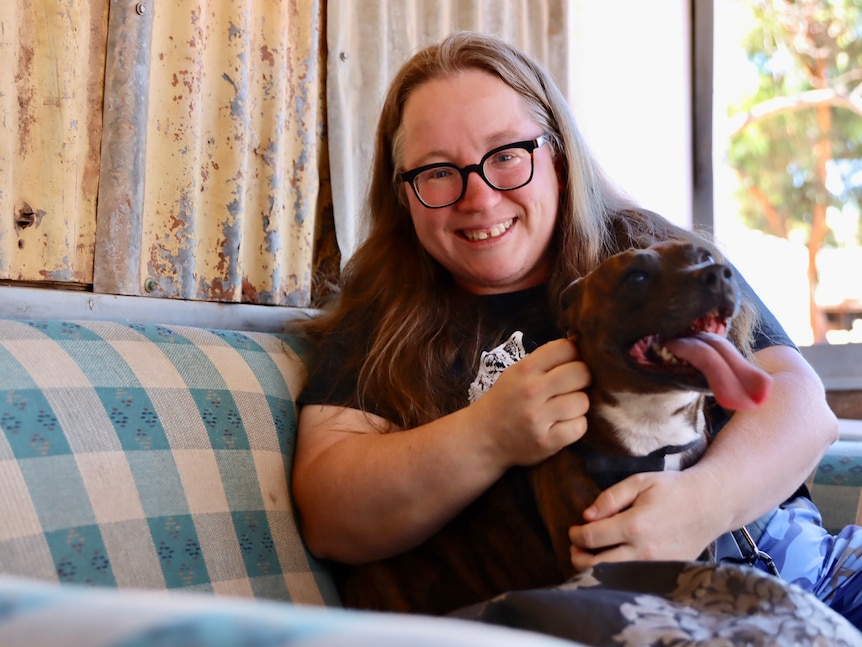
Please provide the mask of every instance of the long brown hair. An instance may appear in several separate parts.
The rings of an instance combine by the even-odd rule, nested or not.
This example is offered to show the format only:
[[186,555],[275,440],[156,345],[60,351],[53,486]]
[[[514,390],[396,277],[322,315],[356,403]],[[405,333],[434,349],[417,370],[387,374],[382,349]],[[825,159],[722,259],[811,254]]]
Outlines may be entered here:
[[[354,406],[373,401],[377,410],[401,427],[412,427],[447,414],[465,403],[464,385],[452,382],[452,365],[459,360],[471,366],[480,351],[482,321],[445,269],[424,250],[415,234],[402,185],[395,180],[400,171],[402,110],[411,92],[429,80],[448,77],[472,68],[493,75],[521,95],[533,119],[550,135],[562,182],[558,216],[551,251],[555,260],[547,288],[553,314],[559,318],[557,296],[574,279],[590,271],[603,259],[630,246],[643,247],[668,237],[708,242],[652,213],[642,210],[607,179],[577,128],[570,106],[547,70],[522,51],[495,37],[469,32],[458,32],[412,56],[394,76],[385,99],[378,124],[367,208],[369,235],[344,267],[338,298],[318,317],[303,324],[303,330],[316,341],[330,333],[355,341],[345,352],[339,371],[359,376]],[[746,339],[750,326],[736,326],[737,334]]]

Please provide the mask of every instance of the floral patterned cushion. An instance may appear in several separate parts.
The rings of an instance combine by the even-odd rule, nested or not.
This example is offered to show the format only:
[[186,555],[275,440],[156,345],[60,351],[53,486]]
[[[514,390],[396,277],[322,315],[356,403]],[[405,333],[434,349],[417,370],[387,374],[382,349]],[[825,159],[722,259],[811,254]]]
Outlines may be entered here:
[[565,584],[547,589],[511,592],[495,599],[460,611],[456,616],[505,626],[544,632],[554,636],[593,645],[618,645],[622,647],[640,647],[646,645],[801,645],[862,646],[862,634],[844,618],[798,587],[749,567],[724,564],[673,562],[630,562],[600,565]]

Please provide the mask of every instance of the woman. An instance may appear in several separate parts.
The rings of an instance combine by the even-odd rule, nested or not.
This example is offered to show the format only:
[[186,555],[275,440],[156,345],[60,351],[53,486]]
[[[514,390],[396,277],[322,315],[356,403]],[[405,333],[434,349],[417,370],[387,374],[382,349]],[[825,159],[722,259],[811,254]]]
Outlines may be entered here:
[[[411,549],[431,537],[515,466],[534,465],[585,434],[589,373],[573,346],[553,326],[559,315],[556,297],[567,284],[619,250],[671,238],[693,238],[692,234],[637,206],[607,180],[579,134],[570,108],[546,71],[525,54],[492,37],[460,32],[414,55],[394,77],[380,115],[368,207],[370,235],[345,268],[339,299],[305,330],[320,345],[320,358],[303,395],[292,487],[308,547],[315,555],[349,565],[384,559]],[[695,559],[716,538],[762,516],[792,496],[837,435],[837,423],[826,405],[821,383],[762,305],[752,295],[737,340],[773,378],[772,394],[765,406],[733,415],[699,464],[685,471],[635,475],[604,491],[585,515],[589,522],[570,531],[573,565],[580,571],[603,561]],[[504,371],[483,397],[468,405],[467,393],[482,351],[493,349],[515,331],[523,331],[529,355]]]

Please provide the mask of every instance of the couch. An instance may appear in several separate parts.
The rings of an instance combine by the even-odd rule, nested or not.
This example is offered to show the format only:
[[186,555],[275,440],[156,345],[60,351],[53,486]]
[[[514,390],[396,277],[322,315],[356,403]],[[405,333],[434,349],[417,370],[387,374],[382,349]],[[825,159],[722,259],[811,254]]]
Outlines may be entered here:
[[[290,476],[297,415],[294,399],[303,384],[311,351],[300,338],[276,330],[254,331],[137,321],[44,317],[46,313],[6,307],[0,320],[0,644],[4,647],[63,646],[244,645],[534,645],[573,644],[531,632],[453,618],[426,618],[341,610],[328,566],[308,553],[302,542],[290,497]],[[859,514],[859,495],[862,482],[862,442],[841,440],[811,478],[813,492],[833,527],[854,522]]]

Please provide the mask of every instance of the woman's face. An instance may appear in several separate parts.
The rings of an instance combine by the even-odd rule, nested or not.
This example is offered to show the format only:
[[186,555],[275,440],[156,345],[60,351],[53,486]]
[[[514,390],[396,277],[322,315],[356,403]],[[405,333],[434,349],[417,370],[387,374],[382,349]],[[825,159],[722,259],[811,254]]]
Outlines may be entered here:
[[[423,206],[409,186],[405,186],[412,220],[419,240],[425,249],[450,272],[457,283],[473,294],[488,294],[508,292],[538,285],[548,277],[550,265],[549,250],[558,210],[560,187],[550,145],[546,144],[533,151],[534,169],[532,180],[523,187],[508,191],[493,190],[476,172],[468,174],[464,196],[457,202],[447,207],[433,209]],[[428,164],[444,162],[463,167],[478,163],[491,150],[507,144],[535,139],[545,133],[530,115],[520,95],[494,76],[477,70],[468,70],[451,77],[432,80],[416,88],[407,99],[402,115],[403,170],[408,171]]]

